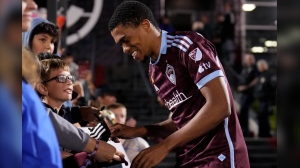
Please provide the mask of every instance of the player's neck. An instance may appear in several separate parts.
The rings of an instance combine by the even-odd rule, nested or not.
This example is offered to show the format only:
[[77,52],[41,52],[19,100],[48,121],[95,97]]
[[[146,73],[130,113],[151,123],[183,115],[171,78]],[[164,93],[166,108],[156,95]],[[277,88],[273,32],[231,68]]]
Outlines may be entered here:
[[155,60],[155,61],[157,60],[160,53],[161,41],[162,34],[162,30],[158,30],[156,28],[154,32],[155,36],[153,40],[153,51],[151,55],[151,59]]

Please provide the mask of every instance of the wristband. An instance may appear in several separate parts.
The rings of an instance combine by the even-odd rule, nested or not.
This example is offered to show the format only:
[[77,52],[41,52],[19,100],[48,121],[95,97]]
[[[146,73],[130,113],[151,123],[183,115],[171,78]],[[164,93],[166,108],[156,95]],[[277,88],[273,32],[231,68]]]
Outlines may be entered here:
[[94,149],[93,152],[92,152],[87,155],[91,156],[95,155],[99,147],[99,140],[96,140],[96,144]]

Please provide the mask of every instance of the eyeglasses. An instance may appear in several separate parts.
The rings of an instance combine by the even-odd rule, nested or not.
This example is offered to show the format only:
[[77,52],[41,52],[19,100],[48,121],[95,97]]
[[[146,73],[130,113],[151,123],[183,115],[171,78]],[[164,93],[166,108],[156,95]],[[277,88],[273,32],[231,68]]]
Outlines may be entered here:
[[75,82],[75,77],[73,76],[68,76],[60,75],[55,77],[54,77],[43,82],[44,84],[52,80],[55,80],[60,83],[66,83],[68,79],[69,80],[72,82],[73,85]]

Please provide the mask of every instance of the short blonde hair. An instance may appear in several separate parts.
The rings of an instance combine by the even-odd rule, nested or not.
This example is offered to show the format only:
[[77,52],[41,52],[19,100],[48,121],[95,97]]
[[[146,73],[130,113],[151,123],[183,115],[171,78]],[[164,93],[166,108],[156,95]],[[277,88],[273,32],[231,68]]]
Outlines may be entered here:
[[40,71],[40,65],[38,60],[35,54],[30,51],[27,49],[23,47],[22,50],[22,75],[27,81],[30,84],[34,87],[36,83],[38,83],[40,80],[40,75],[39,77]]
[[41,60],[41,73],[40,78],[41,76],[41,81],[43,82],[49,79],[50,77],[50,75],[53,70],[64,69],[66,71],[70,71],[69,68],[69,67],[63,60],[59,59],[44,59],[46,60]]

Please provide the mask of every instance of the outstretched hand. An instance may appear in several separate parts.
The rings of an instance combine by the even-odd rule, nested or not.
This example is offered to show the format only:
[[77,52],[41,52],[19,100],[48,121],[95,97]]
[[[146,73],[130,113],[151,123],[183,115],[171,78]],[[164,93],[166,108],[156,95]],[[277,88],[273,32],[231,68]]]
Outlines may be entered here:
[[111,132],[111,137],[117,137],[123,139],[131,139],[136,137],[135,134],[136,129],[135,127],[131,127],[121,124],[117,123],[117,124],[110,126],[109,128]]
[[109,144],[101,140],[99,142],[99,148],[96,153],[96,154],[92,156],[98,161],[101,162],[105,162],[109,163],[116,162],[125,163],[126,165],[128,164],[126,160],[125,159],[125,155],[121,152],[117,150],[116,149],[116,148]]
[[94,113],[98,114],[99,116],[100,112],[99,109],[96,108],[91,106],[81,106],[80,109],[81,114],[82,118],[82,120],[90,122],[92,122],[96,119],[94,115]]
[[132,168],[151,168],[155,166],[159,163],[167,156],[170,151],[167,148],[163,143],[160,143],[150,147],[143,150],[136,156],[132,162],[131,167]]
[[128,165],[128,163],[125,159],[125,155],[121,152],[120,151],[116,151],[115,156],[114,154],[113,160],[116,161],[123,163],[125,163],[125,165]]

